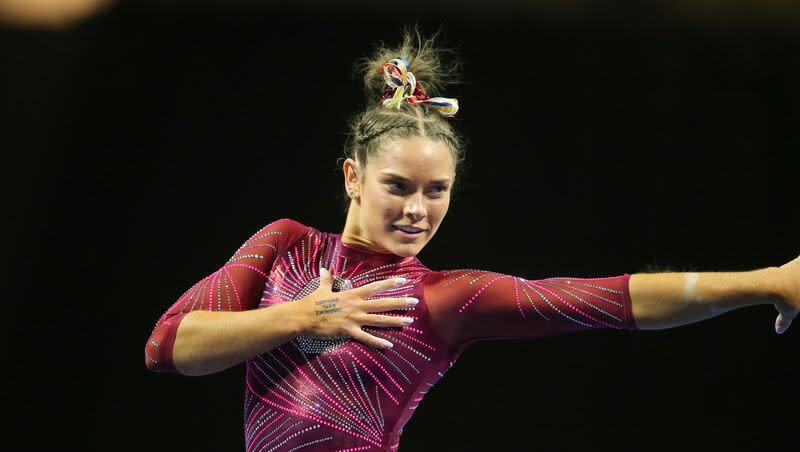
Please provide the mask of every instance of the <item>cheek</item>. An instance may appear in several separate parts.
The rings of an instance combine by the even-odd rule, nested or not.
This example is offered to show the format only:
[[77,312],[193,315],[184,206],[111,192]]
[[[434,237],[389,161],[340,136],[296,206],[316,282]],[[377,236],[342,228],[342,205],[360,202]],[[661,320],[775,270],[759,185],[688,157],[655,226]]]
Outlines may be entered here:
[[[373,224],[392,222],[398,215],[398,211],[402,211],[402,202],[396,197],[392,196],[384,191],[380,190],[375,190],[370,198],[368,210],[376,214],[369,215],[371,217],[370,220]],[[376,213],[381,212],[380,216]]]
[[436,225],[438,228],[438,225],[442,220],[446,214],[449,207],[449,203],[443,202],[444,203],[433,205],[429,211],[429,215],[431,219]]
[[379,188],[369,190],[368,198],[366,200],[366,204],[372,209],[382,210],[386,202],[386,196],[380,188]]
[[387,215],[391,214],[394,215],[398,209],[402,210],[402,198],[390,194],[385,192],[380,192],[374,197],[375,201],[374,205],[376,210],[384,212]]
[[402,212],[402,209],[398,209],[393,207],[389,205],[385,205],[383,209],[383,217],[386,221],[391,222],[395,220],[399,216],[398,212]]

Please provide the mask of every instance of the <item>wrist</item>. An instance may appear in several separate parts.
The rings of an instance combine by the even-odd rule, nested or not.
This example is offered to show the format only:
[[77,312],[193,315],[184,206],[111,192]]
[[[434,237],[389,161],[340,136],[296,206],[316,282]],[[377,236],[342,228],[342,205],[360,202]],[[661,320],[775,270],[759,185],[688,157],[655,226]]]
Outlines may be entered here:
[[752,272],[754,276],[753,291],[753,295],[762,300],[764,304],[773,304],[781,300],[785,291],[785,278],[782,271],[777,267],[765,267]]
[[715,315],[731,310],[753,305],[772,304],[779,302],[783,278],[776,267],[766,267],[755,270],[730,272],[705,272],[699,273],[697,292],[698,302],[705,305]]
[[273,306],[269,309],[276,309],[278,321],[282,323],[288,333],[295,337],[305,333],[308,329],[308,317],[305,313],[304,307],[300,300],[284,302]]
[[773,275],[770,277],[774,281],[773,283],[776,296],[781,302],[792,303],[796,304],[797,300],[795,300],[800,292],[800,280],[797,274],[792,271],[793,270],[785,265],[780,267],[771,267]]

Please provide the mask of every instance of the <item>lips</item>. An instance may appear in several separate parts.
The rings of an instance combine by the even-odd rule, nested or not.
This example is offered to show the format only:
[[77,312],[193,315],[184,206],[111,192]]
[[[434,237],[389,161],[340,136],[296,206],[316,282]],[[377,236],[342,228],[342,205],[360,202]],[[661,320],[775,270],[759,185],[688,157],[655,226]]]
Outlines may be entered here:
[[424,229],[412,226],[404,225],[392,225],[394,229],[409,234],[417,234],[422,232],[426,230]]

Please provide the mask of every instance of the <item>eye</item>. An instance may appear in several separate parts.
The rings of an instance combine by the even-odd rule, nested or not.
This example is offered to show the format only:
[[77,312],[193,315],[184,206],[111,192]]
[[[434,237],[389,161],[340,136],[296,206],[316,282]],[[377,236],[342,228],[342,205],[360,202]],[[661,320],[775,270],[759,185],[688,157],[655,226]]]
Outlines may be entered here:
[[434,193],[438,196],[440,196],[442,195],[447,191],[447,187],[443,186],[437,186],[433,188],[435,189]]
[[391,187],[396,189],[397,190],[401,190],[403,189],[403,185],[401,182],[393,181],[389,181],[388,184]]
[[[404,182],[398,181],[387,181],[386,183],[393,191],[402,192],[406,190],[406,186]],[[441,197],[448,189],[448,187],[443,185],[434,186],[432,193],[434,197]]]

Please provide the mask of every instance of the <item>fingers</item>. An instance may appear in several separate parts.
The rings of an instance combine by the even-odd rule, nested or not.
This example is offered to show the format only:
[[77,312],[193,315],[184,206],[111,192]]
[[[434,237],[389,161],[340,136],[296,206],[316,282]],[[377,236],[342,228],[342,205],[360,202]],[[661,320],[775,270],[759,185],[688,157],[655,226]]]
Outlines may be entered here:
[[365,312],[375,312],[409,308],[418,304],[418,299],[411,297],[385,297],[387,298],[382,298],[370,300],[366,300],[362,305]]
[[395,278],[391,278],[374,282],[352,289],[356,294],[362,298],[366,298],[372,295],[396,288],[401,286],[407,282],[406,278],[399,277]]
[[780,313],[776,319],[775,326],[776,333],[783,334],[789,327],[792,321],[792,317],[786,314]]
[[323,267],[320,267],[320,287],[324,287],[328,289],[332,289],[332,278],[329,270]]
[[784,314],[779,314],[777,318],[776,317],[775,328],[776,333],[781,334],[783,334],[788,328],[791,322],[791,321],[786,319],[783,315]]
[[351,336],[355,339],[361,342],[374,347],[382,349],[386,349],[390,348],[394,345],[386,340],[376,337],[365,332],[359,328],[355,328],[350,331]]
[[383,327],[401,327],[413,323],[414,319],[411,317],[407,317],[383,315],[365,314],[360,318],[360,323],[363,325]]

